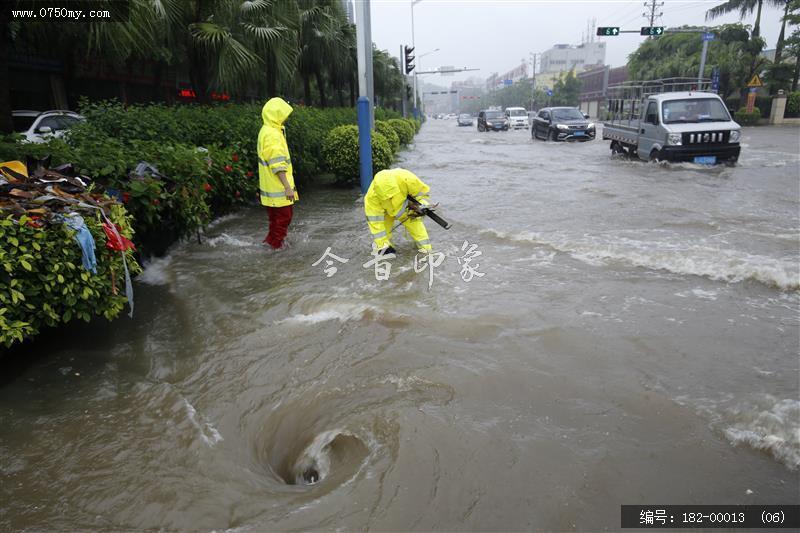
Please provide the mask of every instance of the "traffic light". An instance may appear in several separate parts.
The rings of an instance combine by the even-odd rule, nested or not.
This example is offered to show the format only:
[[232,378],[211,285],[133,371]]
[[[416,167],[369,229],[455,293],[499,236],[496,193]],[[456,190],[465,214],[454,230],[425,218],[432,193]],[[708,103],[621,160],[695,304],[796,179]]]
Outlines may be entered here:
[[404,62],[405,68],[405,74],[410,74],[416,66],[413,63],[415,56],[411,54],[413,54],[415,48],[406,45],[404,48],[405,54]]
[[664,27],[641,27],[640,34],[644,36],[661,36],[664,32]]
[[597,36],[617,36],[620,31],[619,27],[598,27],[596,33]]

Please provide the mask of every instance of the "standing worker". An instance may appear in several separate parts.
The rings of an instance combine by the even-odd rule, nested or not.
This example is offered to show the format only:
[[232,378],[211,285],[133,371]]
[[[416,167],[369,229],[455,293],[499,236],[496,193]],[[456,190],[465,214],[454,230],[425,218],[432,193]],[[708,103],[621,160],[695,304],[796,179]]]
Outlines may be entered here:
[[428,205],[430,187],[410,171],[400,168],[382,170],[376,174],[365,196],[364,207],[367,220],[376,248],[384,254],[396,252],[391,241],[391,233],[397,218],[401,221],[421,253],[430,253],[432,249],[426,228],[422,220],[419,206],[409,200],[409,196],[424,206]]
[[259,163],[259,188],[261,203],[267,207],[269,220],[269,232],[263,241],[274,249],[282,248],[292,219],[293,205],[299,198],[294,183],[292,166],[283,124],[292,112],[292,107],[281,98],[275,97],[267,101],[262,110],[263,125],[259,131],[257,147]]

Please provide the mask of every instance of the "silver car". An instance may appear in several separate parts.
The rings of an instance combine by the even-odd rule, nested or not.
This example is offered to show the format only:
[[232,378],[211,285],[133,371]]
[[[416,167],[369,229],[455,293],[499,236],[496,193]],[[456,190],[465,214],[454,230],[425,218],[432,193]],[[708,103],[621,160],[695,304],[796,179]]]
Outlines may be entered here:
[[68,130],[79,122],[84,121],[85,117],[77,113],[66,110],[53,110],[41,112],[30,110],[12,110],[13,127],[15,132],[24,136],[26,142],[43,143],[53,138],[60,138]]

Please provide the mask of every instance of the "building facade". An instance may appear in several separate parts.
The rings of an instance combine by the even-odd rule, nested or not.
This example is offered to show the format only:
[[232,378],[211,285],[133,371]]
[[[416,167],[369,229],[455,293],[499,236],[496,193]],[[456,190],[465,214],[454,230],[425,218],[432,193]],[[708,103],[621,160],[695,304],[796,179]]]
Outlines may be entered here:
[[566,44],[558,44],[541,54],[540,71],[544,73],[566,72],[573,69],[577,72],[596,66],[601,66],[605,64],[606,47],[604,42],[588,42],[583,44],[574,46]]
[[597,68],[578,73],[577,77],[581,82],[580,106],[581,110],[587,113],[593,118],[603,119],[607,105],[607,91],[609,86],[615,85],[628,80],[627,66],[613,68],[606,65]]

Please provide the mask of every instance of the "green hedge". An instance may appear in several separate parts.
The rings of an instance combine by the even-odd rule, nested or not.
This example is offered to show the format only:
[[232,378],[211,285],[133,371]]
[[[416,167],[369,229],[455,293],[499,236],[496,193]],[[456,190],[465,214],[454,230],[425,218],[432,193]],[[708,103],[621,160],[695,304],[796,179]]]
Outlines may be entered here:
[[[0,283],[0,342],[7,347],[36,335],[43,327],[64,324],[74,319],[88,320],[100,315],[111,321],[122,311],[126,301],[124,294],[124,271],[120,253],[106,248],[106,240],[99,217],[83,216],[96,244],[97,273],[93,274],[82,267],[81,251],[74,239],[74,232],[62,224],[39,226],[38,222],[24,215],[18,219],[8,215],[0,215]],[[120,206],[112,206],[110,219],[120,226],[122,234],[130,238],[132,234],[128,217]],[[133,251],[126,252],[127,263],[133,275],[141,270],[133,257]],[[117,292],[112,287],[112,271]]]
[[392,119],[388,121],[388,125],[392,126],[400,139],[401,144],[406,145],[410,144],[412,142],[415,132],[413,127],[408,120],[400,119]]
[[787,100],[785,114],[786,117],[796,117],[800,116],[800,91],[796,91],[794,92],[790,92],[787,96]]
[[[357,180],[360,176],[358,127],[353,125],[345,125],[332,129],[327,136],[323,148],[323,154],[329,169],[341,180]],[[373,174],[390,167],[394,158],[389,143],[381,133],[373,131],[371,142],[372,152]]]
[[742,107],[735,114],[735,120],[741,125],[748,126],[752,126],[756,125],[761,117],[761,112],[759,108],[755,107],[752,113],[747,113],[746,108]]
[[400,139],[395,130],[387,121],[376,120],[375,125],[375,130],[386,138],[387,141],[393,154],[397,154],[400,149]]

